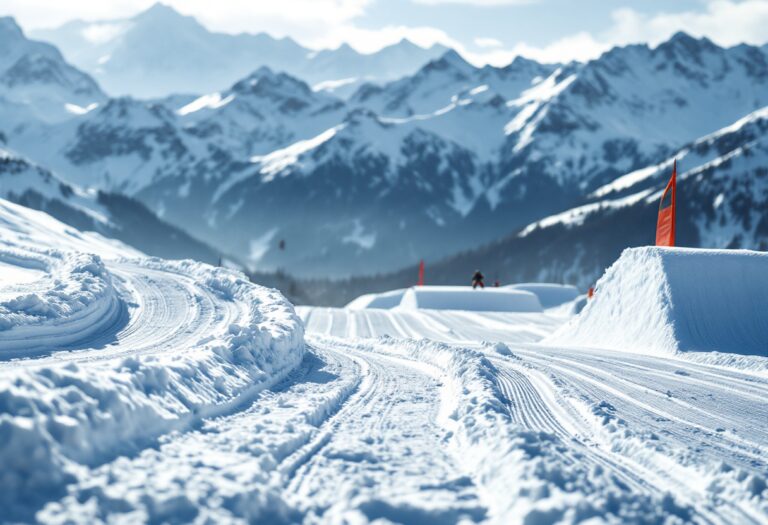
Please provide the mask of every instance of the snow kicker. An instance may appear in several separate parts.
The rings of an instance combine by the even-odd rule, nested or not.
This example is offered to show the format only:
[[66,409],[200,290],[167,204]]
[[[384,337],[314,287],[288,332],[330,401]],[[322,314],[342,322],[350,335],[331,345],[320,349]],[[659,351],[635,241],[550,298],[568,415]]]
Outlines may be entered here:
[[597,283],[595,296],[580,315],[547,339],[546,343],[624,350],[644,353],[651,352],[662,355],[709,352],[736,354],[743,356],[768,356],[768,269],[768,254],[743,250],[713,250],[651,247],[627,249]]

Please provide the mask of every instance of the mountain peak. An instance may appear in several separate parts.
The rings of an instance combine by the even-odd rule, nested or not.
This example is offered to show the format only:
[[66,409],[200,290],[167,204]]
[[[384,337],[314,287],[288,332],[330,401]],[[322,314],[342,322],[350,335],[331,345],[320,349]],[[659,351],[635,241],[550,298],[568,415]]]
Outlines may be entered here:
[[281,99],[293,96],[308,98],[312,97],[313,93],[307,84],[301,80],[281,72],[276,72],[266,66],[261,66],[255,71],[243,79],[237,82],[231,89],[236,92],[243,94],[253,94]]
[[0,18],[0,43],[9,37],[14,39],[23,37],[23,32],[22,30],[14,18],[10,16],[4,16]]
[[146,10],[141,12],[134,17],[134,20],[141,21],[158,21],[165,22],[190,18],[183,15],[170,6],[161,2],[157,2]]
[[657,50],[667,53],[678,51],[697,54],[704,50],[708,51],[712,51],[720,48],[710,40],[705,37],[698,39],[683,31],[678,31],[668,40],[657,47]]
[[465,72],[475,68],[470,64],[456,51],[452,49],[450,49],[439,58],[428,63],[424,68],[427,71],[454,70]]

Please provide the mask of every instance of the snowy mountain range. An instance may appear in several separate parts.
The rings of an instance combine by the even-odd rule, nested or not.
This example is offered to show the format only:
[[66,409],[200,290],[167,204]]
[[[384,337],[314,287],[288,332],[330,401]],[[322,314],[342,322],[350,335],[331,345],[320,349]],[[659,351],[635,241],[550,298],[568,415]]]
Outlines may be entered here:
[[5,105],[12,104],[22,106],[29,114],[25,120],[37,119],[49,122],[61,121],[75,114],[81,114],[98,104],[103,102],[107,97],[92,78],[66,62],[57,48],[51,45],[27,39],[15,21],[9,17],[1,17],[0,22],[0,47],[4,51],[0,55],[0,104]]
[[[503,68],[475,67],[450,50],[409,76],[385,83],[364,83],[347,100],[312,88],[305,80],[263,66],[226,87],[201,95],[173,95],[159,99],[111,98],[91,103],[65,120],[45,121],[33,118],[34,102],[4,101],[0,105],[1,129],[10,147],[79,186],[126,194],[142,202],[158,216],[262,271],[282,270],[304,277],[360,275],[393,271],[425,258],[431,261],[494,241],[544,217],[593,201],[600,188],[625,174],[657,164],[685,146],[768,104],[768,59],[763,49],[745,45],[727,48],[680,33],[655,48],[643,44],[616,48],[591,62],[547,65],[520,58]],[[27,50],[42,45],[25,39],[15,25],[0,38],[22,38]],[[48,99],[67,108],[58,95],[67,84],[60,83]],[[179,17],[165,8],[155,7],[146,15]],[[58,55],[56,68],[72,68]]]
[[361,54],[346,44],[334,50],[313,51],[302,46],[289,38],[276,39],[265,33],[232,35],[210,31],[192,17],[182,15],[169,6],[159,3],[132,18],[89,22],[75,20],[55,29],[39,30],[30,33],[33,37],[56,44],[73,64],[92,75],[112,96],[128,95],[145,98],[165,96],[180,93],[204,93],[214,91],[234,82],[262,66],[290,73],[303,79],[318,89],[350,94],[355,86],[367,80],[387,81],[411,74],[428,61],[444,53],[447,49],[438,45],[425,49],[405,40],[371,54]]
[[[768,250],[768,110],[765,106],[731,125],[683,146],[661,162],[624,175],[592,192],[587,203],[542,219],[501,240],[427,266],[428,284],[462,284],[468,279],[467,268],[481,267],[490,281],[512,282],[543,281],[576,283],[586,290],[627,247],[653,245],[659,200],[672,171],[673,160],[678,162],[677,208],[677,245]],[[338,284],[332,289],[319,286],[309,294],[332,298],[332,303],[341,304],[365,291],[389,289],[412,285],[417,271],[415,266],[401,272],[369,279],[356,279]]]
[[180,229],[160,219],[144,205],[135,199],[120,194],[82,188],[63,181],[46,169],[36,165],[12,152],[0,147],[0,197],[30,208],[43,211],[74,228],[70,234],[78,236],[78,230],[98,233],[105,237],[119,240],[147,254],[174,259],[189,258],[213,264],[218,263],[221,253],[195,239]]

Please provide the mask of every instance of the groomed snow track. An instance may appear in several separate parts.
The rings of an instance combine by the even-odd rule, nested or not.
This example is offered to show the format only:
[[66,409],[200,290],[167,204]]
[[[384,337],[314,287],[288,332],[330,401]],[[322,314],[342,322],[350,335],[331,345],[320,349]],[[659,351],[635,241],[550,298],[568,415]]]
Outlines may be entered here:
[[[765,523],[768,510],[766,446],[768,440],[767,375],[705,365],[686,360],[618,353],[608,356],[603,352],[585,349],[567,349],[535,344],[537,328],[549,328],[541,317],[535,321],[525,314],[507,314],[505,324],[493,316],[481,317],[461,312],[426,311],[417,316],[409,312],[366,310],[352,311],[314,308],[301,311],[313,340],[319,333],[344,340],[370,338],[364,346],[398,352],[415,344],[439,344],[416,340],[444,341],[455,355],[474,355],[492,381],[484,387],[499,398],[509,418],[509,433],[506,440],[497,421],[495,433],[484,434],[486,450],[500,451],[489,459],[501,467],[489,475],[482,461],[468,464],[466,474],[475,481],[491,518],[499,521],[548,523],[578,521],[594,516],[617,521],[661,523],[666,520],[705,523]],[[457,457],[472,457],[474,446],[458,442]],[[508,446],[518,440],[525,454]],[[422,352],[418,361],[429,360]]]
[[[0,360],[0,522],[81,523],[458,523],[548,524],[592,521],[612,523],[767,523],[768,365],[755,355],[742,370],[697,362],[684,353],[652,356],[540,344],[568,320],[562,311],[519,313],[302,308],[296,313],[277,292],[254,286],[237,273],[193,263],[140,258],[99,239],[61,230],[30,213],[0,246],[1,262],[19,269],[0,291],[0,353],[9,340]],[[36,238],[49,230],[49,243],[70,234],[79,246],[97,246],[105,258],[69,252],[64,245],[45,253],[29,249],[30,223]],[[14,331],[39,326],[49,339],[23,350]],[[53,272],[66,293],[46,295],[52,286],[41,281]],[[101,322],[80,324],[77,316],[84,312]],[[56,332],[67,338],[63,345],[52,344]]]

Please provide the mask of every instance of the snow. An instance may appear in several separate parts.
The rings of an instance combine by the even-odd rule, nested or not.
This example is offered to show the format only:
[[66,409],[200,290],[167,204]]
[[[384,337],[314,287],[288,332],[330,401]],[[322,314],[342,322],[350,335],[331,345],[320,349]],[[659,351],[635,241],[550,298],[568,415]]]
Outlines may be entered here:
[[[253,285],[241,273],[198,263],[147,258],[125,246],[65,226],[50,217],[0,200],[0,265],[17,268],[0,288],[1,318],[12,326],[0,332],[0,348],[13,341],[14,330],[38,327],[34,335],[73,337],[64,349],[54,342],[15,356],[0,352],[0,503],[5,521],[51,523],[514,523],[762,523],[767,512],[768,356],[745,353],[765,338],[765,253],[643,248],[629,250],[598,284],[596,296],[576,319],[563,312],[572,302],[543,311],[538,296],[546,306],[573,297],[575,289],[550,283],[522,283],[516,288],[473,290],[463,287],[419,287],[363,296],[345,308],[293,307],[276,291]],[[620,312],[622,348],[580,343],[579,324],[610,320]],[[657,351],[653,334],[671,323],[678,341],[717,340],[717,352]],[[75,323],[78,312],[92,311],[97,321],[110,315],[101,298],[115,298],[120,314],[98,330]],[[620,302],[619,288],[630,291],[634,301]],[[729,316],[727,329],[709,313]],[[698,353],[718,360],[686,358]],[[643,305],[657,313],[643,316]]]
[[188,104],[177,110],[177,114],[181,116],[185,116],[203,109],[217,109],[225,106],[234,100],[235,95],[231,94],[223,98],[219,92],[201,96]]
[[405,291],[399,307],[403,309],[425,309],[479,311],[527,312],[540,312],[542,308],[536,295],[530,292],[506,289],[497,289],[491,288],[474,290],[470,287],[452,286],[420,286],[410,288]]
[[191,429],[204,419],[227,413],[283,378],[300,363],[304,354],[303,328],[291,305],[276,291],[253,285],[241,273],[190,261],[171,261],[142,257],[137,251],[94,234],[78,232],[46,215],[0,200],[0,261],[18,267],[15,282],[4,282],[0,295],[0,430],[3,441],[0,453],[3,475],[0,484],[0,505],[4,510],[3,519],[29,521],[41,504],[64,494],[64,488],[88,468],[139,450],[167,433]]
[[260,173],[267,175],[266,180],[273,177],[290,166],[296,163],[301,155],[314,149],[333,138],[346,125],[342,124],[329,129],[310,139],[299,141],[287,147],[273,152],[264,156],[255,156],[251,158],[251,162],[260,164]]
[[[598,522],[762,522],[766,511],[765,448],[767,408],[761,399],[768,388],[768,377],[658,356],[541,344],[542,339],[558,329],[565,320],[545,313],[495,313],[425,310],[342,310],[326,308],[300,308],[312,348],[364,360],[363,378],[377,378],[361,389],[360,398],[371,404],[361,405],[354,394],[347,410],[340,408],[339,416],[347,425],[327,437],[329,450],[353,447],[356,453],[334,468],[320,448],[296,474],[301,481],[289,487],[306,486],[322,491],[320,482],[345,486],[358,475],[351,499],[323,496],[321,506],[337,502],[324,513],[313,506],[312,492],[304,491],[302,508],[316,508],[312,522],[354,517],[366,522],[383,516],[371,513],[368,501],[388,502],[386,518],[422,511],[420,522],[432,520],[438,511],[453,518],[463,500],[474,506],[478,493],[487,513],[482,519],[494,523],[526,523],[577,522],[589,518]],[[389,433],[383,442],[368,433],[349,435],[347,431],[379,423],[384,411],[385,427],[411,432],[414,417],[439,436],[454,458],[455,479],[466,476],[465,482],[439,486],[455,491],[449,502],[431,492],[434,481],[418,490],[422,497],[417,505],[402,496],[402,486],[379,476],[372,487],[364,482],[385,464],[395,465],[403,438]],[[409,461],[400,478],[410,488],[409,475],[417,470],[426,476],[446,470],[433,468],[434,451],[408,454]],[[440,382],[439,407],[426,408],[436,393],[421,379],[422,395],[414,396],[408,387],[415,382],[414,368]],[[381,356],[401,358],[387,361],[381,369]],[[405,380],[392,383],[390,375],[401,375]]]
[[360,219],[356,219],[353,224],[353,231],[342,238],[342,242],[346,244],[353,244],[365,250],[370,250],[376,245],[376,232],[370,232],[366,233],[365,229]]
[[566,303],[576,300],[579,295],[579,291],[575,286],[551,283],[520,283],[503,287],[508,289],[527,291],[535,294],[538,298],[543,308],[547,309],[560,306]]
[[41,278],[45,274],[42,270],[34,268],[30,268],[13,264],[0,260],[0,285],[4,289],[16,284],[24,284],[35,281]]
[[346,305],[345,308],[355,310],[371,308],[380,309],[390,309],[400,305],[405,289],[400,289],[381,293],[373,294],[365,294],[355,299]]
[[591,214],[597,211],[615,209],[630,206],[644,199],[648,198],[649,200],[658,199],[653,190],[649,189],[617,199],[607,199],[597,202],[587,204],[573,208],[557,214],[546,217],[527,226],[518,233],[518,236],[523,237],[527,236],[537,229],[547,228],[557,225],[574,226],[583,224],[585,219]]
[[355,77],[350,77],[348,78],[339,79],[333,80],[327,80],[316,84],[312,86],[313,91],[327,91],[332,92],[340,88],[359,82],[359,78]]
[[[627,249],[597,283],[595,298],[587,304],[582,313],[548,340],[552,344],[566,344],[670,356],[683,354],[709,352],[768,357],[768,319],[764,314],[768,309],[768,254],[743,250],[717,250],[646,247]],[[758,359],[756,367],[765,365]]]
[[77,105],[78,104],[67,103],[64,108],[70,113],[77,115],[83,115],[97,108],[99,104],[97,103],[92,103],[84,107]]

